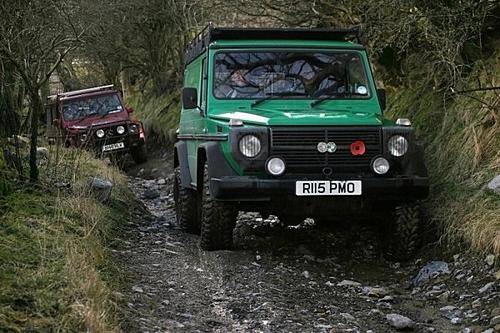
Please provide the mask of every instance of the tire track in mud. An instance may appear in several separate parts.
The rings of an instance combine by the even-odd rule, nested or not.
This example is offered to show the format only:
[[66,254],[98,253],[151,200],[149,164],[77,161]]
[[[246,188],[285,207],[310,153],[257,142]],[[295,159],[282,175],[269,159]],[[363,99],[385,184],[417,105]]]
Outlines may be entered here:
[[[376,234],[370,226],[345,223],[336,228],[320,229],[313,226],[304,226],[296,229],[277,226],[275,220],[267,221],[253,214],[241,214],[235,234],[235,250],[208,252],[199,249],[199,237],[181,232],[175,225],[171,169],[168,164],[156,161],[158,169],[139,172],[143,177],[130,176],[130,187],[148,211],[133,213],[120,243],[114,250],[117,262],[127,274],[122,297],[123,332],[388,332],[397,331],[385,317],[389,314],[399,314],[412,319],[415,332],[482,332],[490,327],[499,303],[498,284],[492,276],[493,268],[460,255],[450,266],[450,274],[438,277],[417,288],[410,288],[410,281],[427,260],[408,265],[402,265],[387,261],[382,257]],[[478,290],[489,282],[493,283],[488,292],[481,295]],[[441,309],[447,306],[455,308],[450,316]],[[480,298],[481,308],[472,306]],[[432,259],[442,259],[438,252]]]

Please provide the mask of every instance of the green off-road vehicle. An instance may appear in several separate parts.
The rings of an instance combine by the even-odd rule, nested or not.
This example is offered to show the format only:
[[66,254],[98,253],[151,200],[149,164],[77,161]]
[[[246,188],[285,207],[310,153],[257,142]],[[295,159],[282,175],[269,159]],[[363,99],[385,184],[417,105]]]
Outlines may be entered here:
[[[418,243],[420,221],[417,201],[428,196],[428,176],[423,157],[423,148],[416,142],[409,119],[390,120],[384,117],[385,91],[377,89],[365,47],[359,43],[359,29],[314,30],[308,29],[255,29],[215,28],[210,25],[189,44],[186,54],[181,117],[178,138],[175,148],[175,194],[177,221],[182,228],[193,233],[201,232],[201,248],[209,250],[230,248],[238,210],[277,215],[284,224],[298,224],[309,216],[319,224],[333,223],[341,217],[345,219],[367,213],[373,216],[374,222],[386,226],[394,254],[405,255],[414,251]],[[377,212],[386,212],[377,218]]]

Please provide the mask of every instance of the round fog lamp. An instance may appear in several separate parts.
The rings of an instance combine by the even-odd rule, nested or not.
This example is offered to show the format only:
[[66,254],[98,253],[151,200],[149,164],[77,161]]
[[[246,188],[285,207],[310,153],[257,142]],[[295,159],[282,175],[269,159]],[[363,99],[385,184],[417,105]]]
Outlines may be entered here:
[[284,173],[285,169],[285,165],[284,161],[280,158],[276,157],[269,159],[266,164],[266,168],[269,173],[274,176],[278,176]]
[[372,164],[372,168],[374,172],[380,175],[386,174],[389,171],[390,167],[388,160],[383,157],[379,157],[375,159]]
[[134,134],[137,133],[138,133],[138,126],[135,124],[131,124],[133,125],[130,125],[129,129],[130,133]]
[[96,131],[96,135],[98,138],[102,138],[106,135],[105,134],[104,130],[100,129]]
[[396,157],[400,157],[404,155],[408,150],[408,142],[406,138],[400,135],[394,135],[389,139],[388,144],[388,149],[391,154],[392,155]]
[[120,126],[122,125],[118,126],[116,129],[116,132],[121,135],[122,134],[126,131],[125,130],[124,126]]
[[256,136],[252,135],[246,135],[240,139],[239,143],[239,147],[240,151],[245,157],[252,158],[257,156],[261,151],[261,141]]

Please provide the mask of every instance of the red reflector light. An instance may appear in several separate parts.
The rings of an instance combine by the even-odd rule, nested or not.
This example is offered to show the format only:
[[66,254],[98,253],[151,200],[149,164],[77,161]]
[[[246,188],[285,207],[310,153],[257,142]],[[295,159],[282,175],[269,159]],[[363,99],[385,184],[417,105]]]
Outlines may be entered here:
[[366,151],[366,147],[363,141],[356,141],[352,143],[350,147],[351,151],[351,154],[354,156],[359,156],[364,155]]

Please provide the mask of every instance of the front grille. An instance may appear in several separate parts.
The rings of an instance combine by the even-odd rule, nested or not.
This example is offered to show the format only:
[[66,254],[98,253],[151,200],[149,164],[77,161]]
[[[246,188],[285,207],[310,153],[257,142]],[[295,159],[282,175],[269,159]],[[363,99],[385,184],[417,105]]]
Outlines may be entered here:
[[[297,173],[321,173],[325,167],[331,168],[334,174],[339,172],[343,173],[370,172],[370,161],[376,156],[382,154],[381,133],[381,127],[275,127],[271,129],[271,155],[283,157],[286,163],[288,172]],[[363,156],[354,156],[351,154],[350,147],[352,143],[359,140],[364,141],[367,150]],[[333,153],[318,153],[317,146],[319,142],[334,142],[337,146],[337,150]]]

